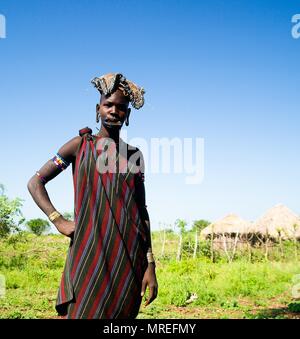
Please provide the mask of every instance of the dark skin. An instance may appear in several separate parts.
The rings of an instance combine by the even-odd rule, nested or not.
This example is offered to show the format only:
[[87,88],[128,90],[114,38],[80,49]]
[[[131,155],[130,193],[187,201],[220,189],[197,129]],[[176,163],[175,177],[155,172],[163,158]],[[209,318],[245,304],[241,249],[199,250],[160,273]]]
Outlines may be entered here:
[[[128,98],[118,89],[113,94],[107,97],[102,94],[100,103],[96,105],[96,114],[101,122],[101,127],[98,135],[104,137],[108,137],[118,142],[121,129],[126,119],[129,119],[130,111]],[[56,210],[51,201],[45,186],[36,174],[29,181],[27,186],[30,193],[36,203],[39,207],[47,216]],[[149,290],[149,296],[144,306],[148,305],[157,297],[158,287],[155,270],[155,266],[150,262],[145,272],[142,283],[141,296],[144,295],[148,285]],[[61,147],[58,152],[61,156],[72,163],[72,172],[74,172],[76,156],[79,145],[81,141],[81,136],[76,136]],[[61,216],[53,222],[58,231],[65,236],[72,238],[75,228],[75,222],[66,220]],[[39,173],[48,181],[53,179],[61,172],[50,159],[40,168]],[[150,223],[149,219],[144,217],[143,222],[147,225],[150,231]],[[151,236],[149,240],[151,247]],[[141,200],[145,199],[142,196]]]

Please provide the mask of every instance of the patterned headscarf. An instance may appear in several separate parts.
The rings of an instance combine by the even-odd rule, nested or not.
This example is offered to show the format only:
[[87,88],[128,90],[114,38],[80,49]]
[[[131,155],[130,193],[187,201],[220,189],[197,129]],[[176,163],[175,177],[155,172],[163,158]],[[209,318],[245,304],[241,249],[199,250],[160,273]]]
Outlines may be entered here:
[[129,97],[129,100],[134,108],[137,109],[141,108],[144,104],[144,98],[145,90],[141,87],[138,86],[134,83],[128,80],[120,73],[110,73],[99,77],[95,77],[91,82],[98,90],[102,95],[108,95],[112,94],[115,90],[120,89],[124,95]]

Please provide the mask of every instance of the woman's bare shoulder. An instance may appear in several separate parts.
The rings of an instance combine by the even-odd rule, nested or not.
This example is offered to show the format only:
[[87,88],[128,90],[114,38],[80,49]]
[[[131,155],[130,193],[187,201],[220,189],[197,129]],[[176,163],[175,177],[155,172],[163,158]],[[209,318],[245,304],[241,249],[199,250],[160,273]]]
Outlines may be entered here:
[[58,153],[65,159],[71,161],[75,158],[80,144],[82,140],[82,137],[80,136],[75,136],[75,137],[66,142],[66,143],[59,148]]

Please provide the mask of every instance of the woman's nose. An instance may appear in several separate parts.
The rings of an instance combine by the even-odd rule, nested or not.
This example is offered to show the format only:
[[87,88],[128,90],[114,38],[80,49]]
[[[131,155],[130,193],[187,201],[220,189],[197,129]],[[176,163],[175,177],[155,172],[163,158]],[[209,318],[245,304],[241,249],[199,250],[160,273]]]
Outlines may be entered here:
[[112,109],[111,114],[110,112],[111,116],[116,117],[120,116],[119,115],[116,109]]

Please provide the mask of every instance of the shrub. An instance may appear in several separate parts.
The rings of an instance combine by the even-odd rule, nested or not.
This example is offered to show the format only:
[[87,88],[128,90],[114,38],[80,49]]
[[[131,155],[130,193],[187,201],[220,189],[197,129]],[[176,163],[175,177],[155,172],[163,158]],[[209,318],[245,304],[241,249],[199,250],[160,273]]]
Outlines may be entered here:
[[11,233],[15,232],[20,230],[20,226],[25,220],[21,212],[22,203],[22,199],[18,198],[11,200],[4,194],[4,189],[3,185],[0,185],[0,237],[5,237]]
[[32,219],[27,222],[26,225],[30,231],[38,236],[39,236],[46,232],[50,227],[50,225],[48,221],[40,218],[36,219]]

